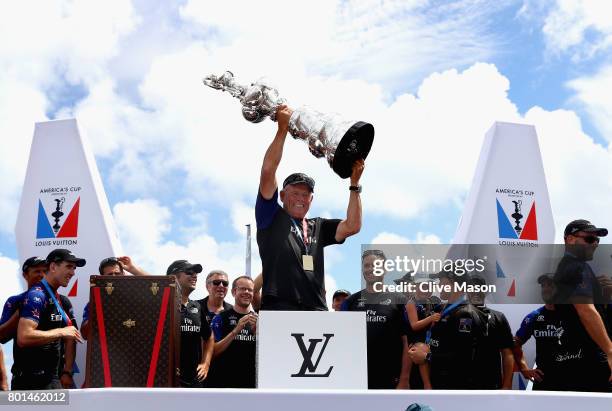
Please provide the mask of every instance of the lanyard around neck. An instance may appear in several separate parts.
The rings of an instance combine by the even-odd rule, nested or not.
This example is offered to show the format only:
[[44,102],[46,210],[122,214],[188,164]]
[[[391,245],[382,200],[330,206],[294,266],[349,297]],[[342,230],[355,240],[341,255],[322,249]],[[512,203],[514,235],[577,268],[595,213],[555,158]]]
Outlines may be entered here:
[[63,320],[67,327],[68,326],[72,326],[72,321],[68,317],[63,309],[63,308],[60,303],[56,297],[56,292],[53,292],[45,278],[41,282],[51,297],[51,298],[55,305]]
[[295,228],[298,235],[301,231],[302,236],[298,236],[304,245],[306,252],[306,254],[309,254],[310,250],[310,244],[308,236],[308,226],[306,218],[302,219],[302,230],[300,230],[297,224],[293,218],[291,218],[292,223]]

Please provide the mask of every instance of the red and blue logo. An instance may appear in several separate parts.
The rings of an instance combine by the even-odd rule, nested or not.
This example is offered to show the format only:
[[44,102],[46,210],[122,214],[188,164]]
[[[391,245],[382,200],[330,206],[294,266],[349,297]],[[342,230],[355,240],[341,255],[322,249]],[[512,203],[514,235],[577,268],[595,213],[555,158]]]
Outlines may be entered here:
[[77,237],[78,231],[80,197],[78,197],[72,208],[67,214],[65,218],[64,208],[65,198],[63,197],[52,200],[56,203],[54,211],[48,214],[41,200],[39,198],[37,227],[36,239],[71,238]]
[[498,226],[499,238],[508,239],[537,241],[538,237],[537,226],[536,207],[535,201],[532,202],[526,220],[524,220],[523,207],[524,200],[520,199],[512,200],[513,206],[512,212],[508,214],[501,204],[499,199],[496,199],[497,207]]

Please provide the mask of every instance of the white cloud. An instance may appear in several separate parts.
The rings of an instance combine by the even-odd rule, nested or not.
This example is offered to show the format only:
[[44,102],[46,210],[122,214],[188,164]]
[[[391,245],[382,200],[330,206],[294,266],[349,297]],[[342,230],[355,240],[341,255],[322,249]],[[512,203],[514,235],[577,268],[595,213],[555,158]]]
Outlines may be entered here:
[[[75,114],[91,140],[95,154],[110,165],[106,181],[115,192],[148,199],[118,203],[114,211],[126,251],[153,272],[162,273],[174,258],[201,260],[207,268],[221,267],[238,274],[244,269],[243,224],[251,219],[262,157],[276,130],[273,123],[250,124],[242,119],[238,102],[228,95],[202,86],[201,77],[231,68],[243,83],[268,75],[293,105],[307,104],[323,112],[339,111],[344,117],[371,121],[376,127],[376,137],[363,179],[365,215],[382,216],[392,220],[414,218],[439,205],[460,204],[470,184],[484,134],[494,121],[527,121],[536,124],[558,224],[578,213],[605,221],[610,189],[609,151],[594,144],[582,129],[574,113],[532,109],[523,120],[508,95],[509,81],[493,64],[473,63],[490,57],[496,41],[481,23],[506,2],[479,8],[479,2],[454,2],[440,6],[427,1],[399,2],[341,2],[302,3],[288,7],[283,3],[246,4],[239,14],[210,2],[187,2],[179,11],[178,27],[168,24],[173,6],[159,6],[161,11],[134,10],[130,2],[91,3],[48,1],[31,16],[32,2],[18,2],[0,16],[0,138],[3,145],[0,178],[4,190],[0,203],[0,230],[11,232],[34,121],[44,120],[55,90],[81,84],[88,95],[76,105],[70,100],[61,115]],[[278,179],[294,171],[305,170],[317,180],[313,213],[343,217],[348,199],[347,182],[335,177],[325,162],[311,157],[303,143],[287,139]],[[584,104],[589,104],[598,128],[607,131],[608,99],[594,85],[607,79],[607,70],[599,78],[582,78],[570,83]],[[181,210],[195,208],[167,198],[165,189],[183,187],[200,210],[189,225],[172,219],[187,218]],[[214,237],[209,224],[212,218],[228,218],[235,239],[225,243]],[[584,11],[578,38],[591,30],[604,34],[609,26]],[[571,36],[549,41],[560,50],[571,50],[581,44]],[[341,251],[330,248],[328,270],[333,273],[344,259]],[[226,204],[227,214],[210,216],[207,211],[210,205]],[[585,185],[582,164],[592,164],[594,171]],[[578,185],[582,194],[579,206],[571,193]],[[418,236],[414,241],[436,241],[436,237]],[[415,94],[405,91],[420,83]],[[158,30],[165,36],[147,37]],[[597,36],[599,48],[607,43]]]
[[[25,287],[25,282],[20,274],[20,267],[18,261],[12,259],[5,256],[4,257],[0,251],[0,273],[3,273],[2,283],[2,287],[0,287],[0,304],[4,305],[4,303],[10,296],[18,294],[24,291]],[[12,364],[13,359],[12,352],[12,341],[3,346],[4,362],[7,372]]]
[[605,140],[612,143],[612,65],[604,65],[593,76],[585,76],[574,79],[567,84],[575,93],[573,100],[583,107]]
[[612,44],[612,19],[610,15],[609,3],[605,1],[593,0],[557,0],[544,20],[543,31],[548,50],[556,54],[563,53],[570,53],[574,59],[590,58],[608,49]]
[[0,289],[0,301],[2,304],[11,296],[24,291],[25,287],[25,282],[20,274],[20,265],[17,261],[5,256],[0,253],[0,270],[3,274],[2,286]]
[[[612,151],[597,144],[583,131],[580,120],[574,112],[565,110],[547,111],[535,106],[525,114],[525,120],[535,125],[537,130],[556,228],[556,241],[561,243],[563,230],[568,222],[578,218],[586,218],[599,226],[612,227],[612,217],[609,212],[609,207],[612,202]],[[610,238],[603,238],[604,242],[609,242]]]
[[[242,237],[232,242],[220,242],[203,230],[198,235],[194,235],[179,243],[168,239],[168,233],[174,228],[171,223],[173,219],[170,210],[154,200],[136,200],[132,202],[125,202],[115,205],[113,212],[116,223],[125,252],[133,258],[135,262],[153,274],[165,274],[167,268],[173,260],[186,259],[193,263],[199,263],[203,265],[205,273],[213,269],[221,269],[227,272],[231,280],[244,273],[244,266],[245,244]],[[199,298],[206,294],[204,281],[202,276],[192,298]],[[253,275],[257,274],[260,270],[261,265],[255,255],[254,262]]]
[[[299,77],[305,71],[348,78],[357,78],[396,87],[417,84],[420,78],[433,70],[443,70],[451,67],[464,66],[489,57],[495,53],[497,40],[486,27],[489,17],[507,5],[507,2],[486,3],[485,7],[477,1],[460,1],[442,5],[435,2],[421,0],[407,1],[336,1],[320,0],[315,2],[303,2],[287,7],[283,1],[270,1],[241,5],[241,13],[229,13],[226,9],[214,7],[214,2],[190,1],[181,9],[181,16],[188,21],[197,23],[205,30],[214,32],[215,45],[230,46],[235,52],[225,60],[232,67],[240,67],[256,61],[261,74],[273,75],[276,79],[285,71]],[[294,60],[305,65],[296,67]]]
[[330,311],[331,309],[332,311],[333,296],[334,292],[338,289],[338,286],[336,281],[335,278],[330,275],[325,275],[325,287],[326,289],[325,294],[327,305]]
[[440,238],[434,234],[429,233],[418,232],[415,239],[411,239],[396,233],[386,232],[382,232],[378,234],[371,240],[371,244],[441,244]]
[[13,233],[21,190],[25,176],[28,156],[34,130],[34,122],[45,119],[46,98],[43,93],[37,90],[30,85],[20,81],[13,81],[2,73],[0,69],[0,116],[0,144],[2,148],[2,156],[0,162],[0,185],[2,189],[2,196],[0,196],[0,232]]
[[102,3],[94,1],[83,1],[75,2],[51,0],[45,2],[27,1],[14,2],[8,7],[4,7],[0,16],[0,124],[0,144],[2,148],[2,160],[0,164],[0,184],[3,188],[3,194],[0,200],[0,231],[9,233],[13,231],[21,187],[24,177],[35,122],[47,120],[46,111],[52,109],[52,101],[71,87],[81,84],[94,84],[106,69],[105,63],[117,53],[120,38],[131,30],[137,24],[130,1],[111,1]]

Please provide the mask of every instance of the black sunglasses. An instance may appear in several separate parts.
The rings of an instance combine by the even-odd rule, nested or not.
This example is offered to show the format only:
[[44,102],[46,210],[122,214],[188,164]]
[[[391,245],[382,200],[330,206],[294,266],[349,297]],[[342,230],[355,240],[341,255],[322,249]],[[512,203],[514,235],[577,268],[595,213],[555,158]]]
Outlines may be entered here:
[[214,286],[218,286],[222,284],[224,287],[228,287],[229,286],[229,282],[225,280],[221,280],[218,279],[210,281]]
[[100,265],[115,264],[120,264],[120,261],[115,257],[104,258],[100,263]]
[[575,237],[581,238],[588,244],[598,243],[600,242],[600,238],[594,235],[581,236],[573,234],[571,234]]

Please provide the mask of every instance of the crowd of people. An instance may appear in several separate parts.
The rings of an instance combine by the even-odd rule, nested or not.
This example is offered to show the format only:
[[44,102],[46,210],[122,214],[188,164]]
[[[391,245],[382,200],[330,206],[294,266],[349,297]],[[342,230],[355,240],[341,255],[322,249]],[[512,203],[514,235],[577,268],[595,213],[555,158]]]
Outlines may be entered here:
[[[612,391],[612,302],[612,279],[596,277],[589,263],[600,239],[609,233],[585,220],[576,220],[568,224],[564,233],[566,252],[555,273],[543,275],[537,279],[545,305],[527,315],[514,335],[504,314],[486,306],[484,292],[462,292],[455,284],[483,285],[483,278],[443,270],[434,276],[408,275],[396,281],[434,282],[452,286],[436,295],[419,286],[414,294],[378,293],[373,284],[384,280],[384,275],[374,274],[374,267],[387,258],[381,250],[366,250],[362,256],[362,272],[365,288],[352,294],[344,289],[333,293],[333,309],[343,311],[365,311],[366,317],[368,386],[372,389],[511,389],[514,366],[533,383],[535,390]],[[313,199],[315,181],[304,173],[294,173],[287,177],[279,191],[276,172],[281,160],[292,111],[284,105],[277,109],[278,130],[264,157],[255,207],[258,245],[262,263],[262,273],[256,279],[241,275],[230,283],[226,272],[219,270],[210,271],[205,278],[208,296],[200,300],[189,299],[204,267],[179,259],[168,266],[166,275],[175,275],[181,298],[180,387],[252,388],[256,386],[256,336],[259,310],[306,311],[327,311],[324,279],[324,248],[344,241],[360,231],[362,223],[361,187],[360,179],[365,167],[363,159],[355,158],[350,179],[347,213],[344,219],[306,218]],[[58,293],[87,262],[65,249],[55,249],[46,258],[30,257],[21,267],[28,290],[6,301],[0,322],[0,342],[14,341],[11,389],[43,389],[74,388],[73,367],[77,342],[81,342],[91,334],[88,305],[84,308],[82,324],[79,328],[69,299]],[[128,257],[110,257],[98,264],[100,275],[147,275]],[[532,369],[526,361],[521,348],[532,336],[536,342],[536,367]],[[1,360],[1,389],[8,389],[7,373]],[[225,300],[229,290],[234,298],[233,306]]]
[[[544,305],[526,316],[514,334],[504,314],[485,306],[486,294],[478,292],[442,291],[438,296],[426,291],[430,287],[416,287],[416,293],[399,295],[375,291],[374,283],[385,278],[372,273],[376,260],[387,259],[383,251],[367,249],[362,256],[362,272],[365,288],[355,293],[344,290],[334,291],[332,308],[337,311],[366,311],[368,388],[376,389],[512,389],[512,374],[517,368],[524,377],[534,382],[533,390],[612,392],[612,345],[610,338],[612,327],[612,280],[596,276],[588,263],[606,229],[596,227],[584,219],[570,222],[565,231],[566,252],[556,272],[537,277]],[[207,297],[200,300],[189,299],[204,268],[184,260],[176,260],[167,268],[166,275],[175,275],[181,299],[180,318],[180,387],[252,388],[256,387],[256,336],[262,289],[265,279],[265,272],[254,279],[240,275],[230,284],[227,273],[221,270],[210,271],[206,276]],[[55,249],[46,258],[32,257],[24,261],[22,271],[28,290],[6,300],[0,321],[0,342],[5,343],[14,339],[11,390],[75,388],[72,371],[77,343],[90,337],[89,306],[85,305],[81,327],[77,323],[70,300],[58,292],[86,262],[66,249]],[[397,281],[432,282],[451,285],[464,282],[475,285],[485,283],[483,278],[443,271],[433,275],[405,276]],[[149,275],[128,257],[103,259],[98,267],[100,275]],[[532,367],[526,361],[521,347],[532,337],[536,344],[536,366]],[[9,388],[6,370],[2,369],[2,390]],[[228,292],[233,296],[233,305],[227,301]]]

